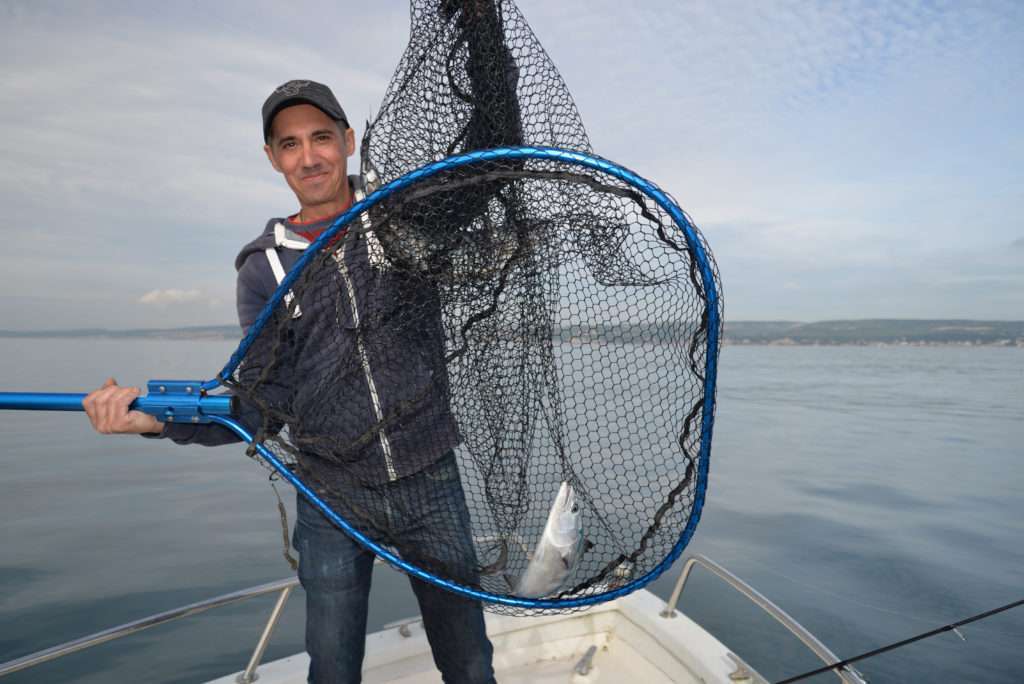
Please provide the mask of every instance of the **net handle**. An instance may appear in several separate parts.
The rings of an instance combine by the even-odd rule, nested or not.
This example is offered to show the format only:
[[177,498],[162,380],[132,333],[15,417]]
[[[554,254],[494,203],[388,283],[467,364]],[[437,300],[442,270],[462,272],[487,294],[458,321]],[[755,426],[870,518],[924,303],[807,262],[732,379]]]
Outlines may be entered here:
[[[202,384],[197,381],[154,380],[149,382],[149,394],[135,398],[127,408],[146,413],[166,422],[209,423],[212,415],[230,416],[235,412],[234,398],[229,395],[209,395],[196,389]],[[0,392],[0,410],[65,411],[85,411],[83,401],[89,395],[82,393]]]

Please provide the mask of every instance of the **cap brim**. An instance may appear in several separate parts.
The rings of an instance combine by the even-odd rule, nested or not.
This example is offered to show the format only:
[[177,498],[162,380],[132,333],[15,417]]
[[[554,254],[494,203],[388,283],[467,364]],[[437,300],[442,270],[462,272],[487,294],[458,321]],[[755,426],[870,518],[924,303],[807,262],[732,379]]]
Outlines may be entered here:
[[284,109],[299,104],[307,104],[315,107],[336,122],[343,122],[346,129],[350,127],[348,120],[345,116],[330,112],[319,103],[309,98],[299,96],[286,99],[275,105],[266,118],[264,122],[264,138],[265,142],[269,141],[273,121],[277,114]]

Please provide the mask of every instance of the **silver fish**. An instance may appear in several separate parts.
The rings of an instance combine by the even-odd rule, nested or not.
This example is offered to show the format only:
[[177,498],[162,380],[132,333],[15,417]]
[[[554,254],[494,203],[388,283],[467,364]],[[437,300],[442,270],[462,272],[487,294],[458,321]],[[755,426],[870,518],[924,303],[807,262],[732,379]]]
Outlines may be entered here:
[[562,585],[580,557],[584,544],[582,529],[581,512],[572,486],[567,482],[563,482],[550,510],[544,530],[526,570],[515,586],[515,595],[526,598],[537,598],[553,594]]

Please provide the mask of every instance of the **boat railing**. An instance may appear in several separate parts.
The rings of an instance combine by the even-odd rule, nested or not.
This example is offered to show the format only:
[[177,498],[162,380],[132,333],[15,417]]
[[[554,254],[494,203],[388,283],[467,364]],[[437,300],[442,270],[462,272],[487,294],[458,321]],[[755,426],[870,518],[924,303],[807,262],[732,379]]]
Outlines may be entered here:
[[[183,618],[193,616],[213,609],[270,594],[277,593],[277,599],[246,667],[235,679],[240,684],[250,684],[257,679],[256,670],[259,665],[288,598],[299,582],[294,576],[218,596],[155,614],[49,648],[0,664],[0,677],[151,628]],[[694,565],[701,565],[754,602],[787,628],[827,664],[838,662],[838,658],[803,626],[764,596],[720,565],[703,555],[694,555],[686,560],[662,617],[671,618],[676,615],[676,608]],[[867,684],[865,679],[853,668],[849,667],[835,672],[845,684]],[[401,627],[407,627],[406,621],[402,621]]]
[[[701,554],[696,554],[687,558],[664,611],[660,614],[667,619],[676,616],[676,608],[693,568],[699,565],[713,574],[754,603],[781,624],[804,644],[827,665],[841,661],[833,652],[796,620],[770,600],[747,583],[716,562]],[[847,666],[833,671],[844,684],[867,684],[866,679],[852,667]]]
[[254,675],[289,595],[299,583],[297,578],[292,577],[251,587],[158,613],[49,648],[0,664],[0,677],[111,641],[125,637],[153,627],[228,605],[276,592],[279,596],[246,668],[237,678],[238,684],[249,684],[256,679]]

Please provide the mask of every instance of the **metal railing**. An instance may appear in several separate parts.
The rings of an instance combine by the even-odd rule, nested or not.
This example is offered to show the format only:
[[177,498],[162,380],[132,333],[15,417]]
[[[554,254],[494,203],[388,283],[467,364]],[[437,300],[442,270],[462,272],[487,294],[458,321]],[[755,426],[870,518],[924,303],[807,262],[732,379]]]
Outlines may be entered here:
[[137,633],[143,630],[223,606],[247,600],[255,597],[278,592],[279,596],[247,667],[237,679],[242,684],[248,684],[256,680],[254,674],[289,594],[298,584],[298,578],[292,577],[222,595],[153,615],[49,648],[0,664],[0,677],[74,653],[104,643]]
[[[666,618],[675,617],[678,602],[694,566],[699,565],[712,573],[749,599],[781,624],[804,644],[827,665],[841,661],[834,653],[790,615],[744,581],[708,557],[698,554],[688,558],[685,563],[664,611],[660,615]],[[850,666],[834,671],[844,684],[868,684],[862,675]]]
[[[284,579],[225,594],[153,615],[49,648],[0,664],[0,677],[169,622],[206,612],[212,609],[277,592],[278,597],[245,670],[236,677],[238,684],[250,684],[257,679],[256,671],[291,592],[300,583],[296,577]],[[694,565],[701,565],[754,602],[784,626],[798,638],[826,664],[838,662],[839,658],[797,621],[745,582],[712,560],[702,555],[695,555],[687,559],[662,616],[669,619],[676,615],[676,607]],[[846,684],[868,684],[861,675],[851,667],[835,673]],[[389,624],[385,628],[398,626],[400,632],[418,619]]]

